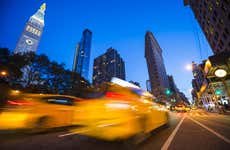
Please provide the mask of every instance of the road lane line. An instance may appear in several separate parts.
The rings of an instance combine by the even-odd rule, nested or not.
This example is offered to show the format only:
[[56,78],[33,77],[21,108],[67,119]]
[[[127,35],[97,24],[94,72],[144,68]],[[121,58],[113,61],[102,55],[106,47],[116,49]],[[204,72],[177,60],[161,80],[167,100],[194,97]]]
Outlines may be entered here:
[[185,116],[183,116],[183,117],[178,124],[171,134],[168,138],[164,144],[161,148],[161,150],[167,150],[175,136],[177,132],[185,118]]
[[63,137],[76,134],[78,133],[68,133],[66,134],[58,135],[58,137]]
[[226,142],[230,144],[230,139],[229,139],[218,133],[212,129],[208,127],[196,120],[191,118],[192,117],[188,117],[188,118],[199,125],[204,128],[218,137]]
[[86,130],[82,129],[77,129],[79,130],[74,130],[70,133],[62,134],[63,135],[58,135],[58,137],[63,137],[71,135],[73,135],[81,133],[88,131],[89,130],[84,129]]

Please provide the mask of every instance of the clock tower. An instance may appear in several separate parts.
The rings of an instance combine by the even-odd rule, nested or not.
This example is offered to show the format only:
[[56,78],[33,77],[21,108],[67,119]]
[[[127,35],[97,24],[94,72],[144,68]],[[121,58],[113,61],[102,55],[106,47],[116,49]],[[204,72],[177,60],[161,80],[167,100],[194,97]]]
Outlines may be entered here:
[[26,24],[21,36],[20,37],[17,44],[15,49],[14,52],[15,54],[19,53],[21,54],[29,52],[36,52],[43,30],[44,26],[44,17],[46,8],[46,4],[44,3],[43,3],[38,11],[32,16],[31,16]]

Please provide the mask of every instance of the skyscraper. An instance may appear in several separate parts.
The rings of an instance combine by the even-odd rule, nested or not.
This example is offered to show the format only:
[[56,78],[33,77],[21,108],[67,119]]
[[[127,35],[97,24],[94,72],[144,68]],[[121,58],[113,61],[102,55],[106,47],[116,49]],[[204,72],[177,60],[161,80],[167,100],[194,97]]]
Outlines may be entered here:
[[93,83],[94,85],[110,81],[112,77],[117,77],[121,79],[125,80],[125,65],[123,60],[115,49],[111,48],[107,49],[106,53],[94,59],[93,76]]
[[91,43],[92,37],[92,33],[89,29],[85,29],[82,34],[82,36],[81,41],[77,44],[74,57],[73,68],[73,72],[77,72],[78,73],[84,78],[87,80],[88,78],[89,65],[90,59]]
[[207,39],[214,53],[215,54],[226,51],[230,51],[230,4],[230,0],[184,0],[184,5],[189,5],[191,8],[193,12]]
[[158,99],[163,101],[166,100],[165,94],[165,90],[169,87],[168,79],[162,55],[162,50],[159,45],[157,41],[154,37],[152,33],[148,31],[145,36],[145,56],[147,63],[148,70],[151,87],[152,92]]
[[24,29],[21,36],[20,37],[18,42],[14,51],[14,53],[21,53],[32,52],[36,52],[38,45],[40,41],[44,26],[44,17],[46,8],[46,4],[44,3],[43,3],[38,11],[32,16],[31,16]]

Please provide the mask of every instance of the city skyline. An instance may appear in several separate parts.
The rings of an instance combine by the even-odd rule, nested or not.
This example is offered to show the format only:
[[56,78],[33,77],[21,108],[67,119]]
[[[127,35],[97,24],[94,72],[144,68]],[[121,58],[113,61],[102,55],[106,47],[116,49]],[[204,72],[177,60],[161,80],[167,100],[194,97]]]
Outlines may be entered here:
[[[142,88],[145,88],[145,83],[148,78],[147,67],[144,57],[144,35],[147,29],[155,33],[156,37],[165,53],[163,57],[164,57],[167,72],[175,77],[175,81],[179,89],[186,93],[186,95],[191,97],[188,91],[191,86],[190,82],[192,77],[191,72],[186,71],[184,67],[187,63],[191,63],[192,60],[199,61],[206,56],[211,54],[210,49],[206,42],[203,41],[201,55],[194,36],[193,24],[192,26],[190,21],[195,21],[189,9],[183,6],[183,2],[178,0],[175,4],[171,2],[167,5],[160,3],[158,8],[148,5],[146,1],[141,3],[135,2],[130,6],[128,1],[124,3],[120,1],[110,3],[102,2],[100,6],[95,4],[95,8],[91,6],[92,12],[96,9],[101,11],[93,13],[86,13],[83,15],[78,15],[82,11],[80,7],[78,11],[73,5],[76,2],[71,1],[67,4],[66,2],[62,7],[62,2],[53,3],[48,0],[46,2],[49,8],[46,14],[47,25],[42,38],[38,51],[47,55],[53,60],[65,63],[67,68],[71,68],[73,57],[76,41],[79,40],[81,31],[85,28],[90,28],[94,33],[94,38],[92,42],[92,52],[89,70],[91,77],[92,75],[92,63],[94,58],[103,53],[102,50],[112,46],[118,48],[119,52],[126,62],[127,80],[134,80],[141,83]],[[19,36],[19,32],[23,29],[22,25],[25,24],[26,18],[42,3],[38,1],[38,3],[26,1],[25,5],[21,3],[16,5],[12,1],[3,2],[3,12],[5,8],[9,8],[4,12],[3,19],[3,27],[0,32],[6,39],[1,36],[0,47],[8,47],[12,50],[16,43],[15,41]],[[125,12],[128,7],[131,13],[127,13],[123,18],[120,14]],[[70,6],[66,12],[60,11],[55,14],[51,11],[58,10],[67,10],[66,6]],[[108,6],[113,6],[112,8],[119,8],[121,12],[117,12],[116,9],[109,11]],[[10,8],[21,13],[13,14],[9,13]],[[158,12],[161,9],[168,9],[169,11],[162,14]],[[17,28],[9,22],[13,20],[17,22]],[[177,10],[178,15],[171,15],[170,12]],[[73,13],[77,14],[75,18],[67,16]],[[163,16],[167,17],[170,20],[159,20]],[[105,17],[100,18],[102,12],[108,12],[108,14],[103,13]],[[184,22],[175,23],[174,20],[183,20]],[[178,61],[178,55],[185,56]],[[88,2],[80,2],[79,4],[83,5]],[[127,16],[131,20],[126,22]],[[64,29],[57,28],[64,25]],[[142,71],[138,71],[138,67],[142,69]],[[137,11],[140,8],[143,12]],[[61,36],[56,36],[57,32]],[[170,25],[167,23],[169,22],[173,23]],[[177,31],[177,35],[173,34]],[[139,57],[139,61],[135,60]],[[179,66],[176,68],[172,67],[174,66]],[[143,20],[143,15],[146,20]],[[153,7],[157,10],[151,9]],[[184,13],[185,11],[185,15],[180,15]]]

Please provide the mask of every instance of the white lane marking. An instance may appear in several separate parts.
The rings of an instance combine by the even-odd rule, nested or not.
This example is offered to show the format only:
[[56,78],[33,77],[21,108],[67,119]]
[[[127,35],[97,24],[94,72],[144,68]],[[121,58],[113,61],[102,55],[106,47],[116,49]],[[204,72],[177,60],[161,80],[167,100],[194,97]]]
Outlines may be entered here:
[[188,117],[188,118],[199,125],[212,133],[221,139],[230,144],[230,140],[222,135],[218,133],[212,129],[206,126],[198,121],[193,119],[190,117]]
[[57,136],[59,137],[63,137],[71,135],[73,135],[81,133],[88,131],[89,130],[84,129],[86,130],[82,129],[79,129],[74,131],[73,129],[73,132],[65,134],[59,135]]
[[71,135],[78,134],[76,133],[68,133],[66,134],[58,135],[58,137],[62,137]]
[[183,116],[183,117],[178,124],[171,134],[168,138],[164,144],[161,148],[161,150],[167,150],[175,136],[177,132],[185,118],[185,116]]

